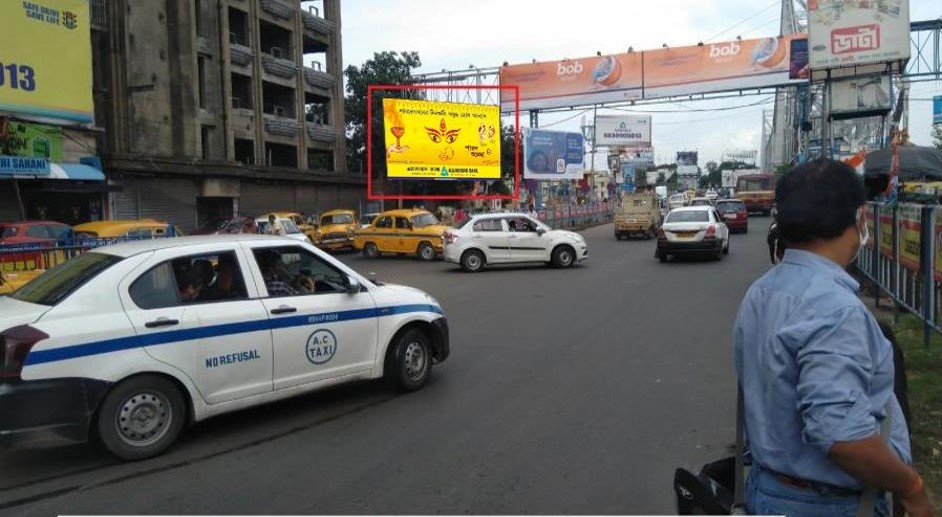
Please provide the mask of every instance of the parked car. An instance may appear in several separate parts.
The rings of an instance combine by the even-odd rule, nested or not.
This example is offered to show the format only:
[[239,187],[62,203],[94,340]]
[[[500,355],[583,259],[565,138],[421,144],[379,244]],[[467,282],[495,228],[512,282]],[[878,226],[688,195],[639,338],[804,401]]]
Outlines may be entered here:
[[0,246],[48,243],[73,239],[75,235],[72,227],[63,223],[51,221],[19,221],[21,222],[0,223]]
[[374,221],[380,214],[379,212],[369,213],[363,214],[359,221],[361,229],[366,227],[373,223]]
[[323,249],[331,250],[335,250],[354,247],[355,232],[359,227],[355,211],[346,209],[338,209],[324,212],[319,216],[318,239],[315,243]]
[[237,235],[191,237],[130,242],[91,250],[47,272],[9,297],[0,297],[0,357],[4,357],[0,398],[0,445],[16,445],[51,437],[75,441],[93,439],[120,459],[136,460],[161,454],[173,444],[188,423],[351,381],[384,378],[403,391],[419,390],[427,383],[433,365],[449,357],[449,331],[442,307],[434,298],[417,289],[373,283],[312,245],[281,237]]
[[687,206],[713,206],[713,200],[707,197],[695,197],[690,200]]
[[748,233],[748,213],[745,205],[741,200],[735,199],[724,199],[716,201],[716,205],[717,212],[723,216],[724,222],[731,231],[736,231],[744,233]]
[[398,209],[383,212],[367,227],[356,231],[354,245],[356,250],[362,251],[363,255],[372,258],[378,258],[384,253],[415,254],[423,260],[430,261],[442,253],[444,235],[447,227],[441,224],[434,215],[425,210],[415,209]]
[[665,263],[671,256],[686,254],[708,254],[718,261],[729,252],[729,230],[713,206],[695,206],[678,208],[670,212],[658,233],[657,247],[655,257]]
[[316,244],[318,237],[318,229],[316,225],[310,223],[302,214],[295,212],[272,212],[269,214],[263,214],[256,219],[263,219],[267,222],[269,215],[273,213],[278,220],[290,219],[293,223],[300,231],[304,235],[312,242]]
[[185,234],[178,228],[170,223],[149,219],[143,220],[115,220],[88,222],[75,226],[74,230],[78,239],[89,238],[113,238],[146,239],[173,236],[181,236]]
[[[309,237],[302,232],[292,219],[286,218],[276,218],[276,220],[280,222],[285,231],[285,237],[301,242],[312,242]],[[258,217],[255,221],[259,228],[259,232],[263,234],[267,234],[269,223],[268,215],[264,217]]]
[[588,258],[587,244],[580,234],[564,230],[554,230],[543,223],[522,213],[476,214],[459,224],[457,228],[448,230],[445,235],[444,260],[461,266],[467,272],[478,272],[488,265],[515,263],[544,263],[559,268],[566,268]]

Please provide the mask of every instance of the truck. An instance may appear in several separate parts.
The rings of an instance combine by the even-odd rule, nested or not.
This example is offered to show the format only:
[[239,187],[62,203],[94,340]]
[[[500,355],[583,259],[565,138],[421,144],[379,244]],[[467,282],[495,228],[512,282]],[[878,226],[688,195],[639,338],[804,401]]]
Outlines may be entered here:
[[621,196],[619,205],[616,207],[614,223],[614,234],[617,240],[626,239],[633,235],[641,235],[648,239],[653,239],[662,223],[662,214],[656,193],[649,191],[638,191],[633,193],[625,193]]
[[736,198],[742,200],[745,205],[748,212],[757,212],[766,215],[771,214],[774,203],[775,177],[773,173],[760,173],[756,174],[741,175],[737,180],[736,187]]

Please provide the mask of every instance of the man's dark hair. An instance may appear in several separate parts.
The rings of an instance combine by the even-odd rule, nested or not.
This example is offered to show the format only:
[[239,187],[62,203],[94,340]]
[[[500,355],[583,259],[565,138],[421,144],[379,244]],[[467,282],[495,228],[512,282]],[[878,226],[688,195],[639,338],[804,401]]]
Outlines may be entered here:
[[834,160],[820,159],[799,166],[783,175],[776,186],[775,199],[777,210],[776,223],[781,236],[788,243],[807,243],[819,239],[828,240],[836,238],[843,234],[847,228],[856,225],[856,212],[866,201],[866,191],[862,178],[848,165]]

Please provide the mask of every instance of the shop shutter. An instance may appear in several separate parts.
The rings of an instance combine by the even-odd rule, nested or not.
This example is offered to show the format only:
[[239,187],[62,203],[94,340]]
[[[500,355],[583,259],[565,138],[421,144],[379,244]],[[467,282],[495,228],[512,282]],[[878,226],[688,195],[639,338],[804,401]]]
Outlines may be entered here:
[[118,220],[135,220],[140,218],[138,198],[138,185],[132,180],[123,180],[119,182],[122,190],[114,192],[115,200],[115,212],[111,218]]
[[185,231],[193,230],[197,221],[196,198],[198,193],[198,186],[197,181],[182,179],[153,178],[155,179],[141,180],[140,193],[140,218],[171,222]]
[[21,219],[21,218],[12,181],[2,180],[0,183],[0,221],[16,221]]

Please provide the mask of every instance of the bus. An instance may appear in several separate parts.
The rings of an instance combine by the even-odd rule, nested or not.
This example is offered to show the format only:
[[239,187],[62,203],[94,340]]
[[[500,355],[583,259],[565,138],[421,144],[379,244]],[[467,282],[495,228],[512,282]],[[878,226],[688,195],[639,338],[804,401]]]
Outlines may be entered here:
[[775,176],[771,173],[759,173],[739,176],[736,183],[736,198],[742,200],[748,212],[757,212],[766,215],[770,215],[774,202]]

